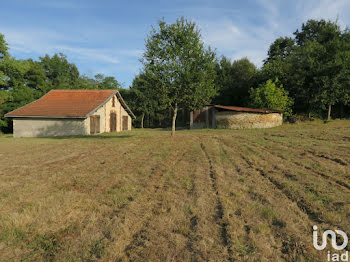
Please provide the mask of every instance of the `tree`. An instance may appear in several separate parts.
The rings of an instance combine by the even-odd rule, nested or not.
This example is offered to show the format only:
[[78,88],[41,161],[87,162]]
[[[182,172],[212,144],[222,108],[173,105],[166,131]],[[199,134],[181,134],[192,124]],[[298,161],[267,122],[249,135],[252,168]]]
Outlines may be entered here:
[[282,84],[286,90],[291,91],[294,86],[292,77],[294,68],[292,64],[292,58],[295,53],[296,45],[295,47],[295,42],[292,38],[288,37],[280,37],[275,40],[270,46],[268,52],[268,57],[264,60],[264,64],[261,70],[259,75],[259,79],[260,83],[265,82],[269,79],[278,79],[279,83],[276,84]]
[[76,83],[79,77],[79,72],[77,68],[73,63],[69,63],[66,56],[63,53],[55,54],[51,57],[48,54],[43,57],[40,57],[40,62],[45,72],[47,79],[47,81],[52,89],[73,89],[76,87]]
[[282,61],[288,58],[293,52],[295,48],[295,43],[293,39],[289,37],[280,37],[275,40],[270,46],[268,51],[268,55],[267,59],[264,60],[264,64],[266,64],[274,60],[282,60]]
[[4,35],[0,33],[0,60],[4,59],[5,57],[9,56],[8,51],[8,45],[6,41],[5,40]]
[[2,90],[0,90],[0,130],[7,127],[8,125],[8,124],[6,120],[3,116],[4,114],[3,109],[3,105],[9,100],[11,100],[11,95],[8,91]]
[[144,126],[144,119],[146,114],[150,115],[155,113],[156,108],[159,107],[157,102],[155,99],[156,96],[154,87],[156,83],[152,82],[152,78],[150,78],[146,73],[142,73],[134,78],[132,85],[130,88],[132,95],[133,101],[130,101],[132,107],[134,112],[141,114],[141,128],[145,127]]
[[122,86],[114,77],[110,76],[105,77],[103,74],[99,74],[95,75],[95,81],[98,89],[120,89]]
[[332,106],[336,104],[347,105],[350,100],[348,76],[350,66],[348,56],[350,48],[349,44],[350,42],[348,30],[342,31],[336,22],[321,20],[310,20],[302,25],[301,29],[294,32],[295,39],[289,38],[278,38],[271,45],[268,52],[268,56],[261,70],[261,81],[278,78],[280,83],[288,91],[290,96],[294,98],[295,104],[294,109],[298,112],[318,113],[324,110],[328,109],[328,118],[330,118]]
[[[342,32],[339,26],[336,22],[321,20],[309,20],[307,23],[302,25],[301,31],[297,30],[294,34],[299,47],[296,53],[298,59],[294,63],[296,70],[303,80],[299,82],[302,86],[308,90],[307,94],[309,95],[308,99],[311,104],[320,105],[321,109],[327,108],[328,112],[327,116],[329,120],[331,116],[331,109],[334,104],[341,102],[346,104],[349,100],[344,98],[348,97],[344,88],[344,75],[349,72],[349,59],[346,58],[350,48],[349,44],[344,36],[348,31]],[[308,70],[303,70],[306,66]],[[299,67],[305,67],[302,69]]]
[[210,102],[211,98],[217,93],[214,87],[215,71],[215,53],[209,48],[205,48],[202,40],[200,32],[195,23],[187,20],[182,17],[172,24],[168,24],[164,21],[159,21],[158,25],[158,29],[152,28],[150,35],[146,38],[146,49],[143,55],[142,61],[144,65],[146,73],[157,83],[155,86],[159,100],[169,106],[173,112],[172,123],[172,135],[175,135],[175,126],[178,108],[182,107],[190,109],[196,109]]
[[215,103],[226,105],[245,106],[249,103],[249,90],[252,86],[255,80],[257,73],[257,67],[246,58],[235,60],[232,64],[226,57],[222,57],[222,58],[216,67],[217,79],[216,77],[215,83],[219,91],[219,95],[215,99]]
[[282,85],[276,86],[278,79],[274,81],[268,80],[265,84],[261,84],[258,88],[251,88],[250,93],[251,105],[254,107],[271,109],[284,111],[285,116],[291,115],[291,108],[293,103],[292,99],[288,97],[288,91],[284,90]]
[[51,86],[49,82],[48,84],[46,80],[46,75],[44,70],[40,63],[34,61],[30,59],[29,61],[28,59],[29,67],[28,71],[24,73],[25,85],[32,89],[37,91],[40,96],[45,94],[46,93],[50,90],[51,90]]

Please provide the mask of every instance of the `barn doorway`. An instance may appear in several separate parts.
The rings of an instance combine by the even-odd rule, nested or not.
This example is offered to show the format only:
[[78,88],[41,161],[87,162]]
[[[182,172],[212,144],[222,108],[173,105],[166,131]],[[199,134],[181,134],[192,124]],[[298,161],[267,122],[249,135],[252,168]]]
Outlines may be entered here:
[[117,118],[116,113],[110,113],[110,132],[115,132],[116,130],[116,124]]
[[92,115],[94,116],[90,116],[90,134],[95,134],[100,133],[100,116],[98,115]]
[[125,131],[129,130],[128,129],[128,116],[123,116],[122,130]]

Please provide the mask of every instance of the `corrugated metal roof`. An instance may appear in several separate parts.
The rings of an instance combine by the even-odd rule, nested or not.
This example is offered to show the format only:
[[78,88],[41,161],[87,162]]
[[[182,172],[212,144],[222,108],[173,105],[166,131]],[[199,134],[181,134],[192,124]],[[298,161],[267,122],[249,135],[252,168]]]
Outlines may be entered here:
[[227,110],[241,112],[248,112],[265,113],[283,113],[283,111],[276,110],[258,109],[242,107],[228,106],[217,105],[213,105],[215,108]]
[[116,94],[121,103],[127,112],[134,118],[136,118],[128,107],[117,90],[52,90],[41,98],[33,102],[15,110],[5,115],[7,117],[39,117],[62,118],[86,118],[91,113],[104,104],[109,99]]

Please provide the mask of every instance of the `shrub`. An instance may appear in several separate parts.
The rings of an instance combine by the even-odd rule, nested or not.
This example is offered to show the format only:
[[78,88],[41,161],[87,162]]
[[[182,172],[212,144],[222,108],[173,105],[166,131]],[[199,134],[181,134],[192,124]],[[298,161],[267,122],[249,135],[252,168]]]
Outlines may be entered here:
[[258,88],[251,88],[249,92],[250,94],[251,105],[254,107],[285,111],[284,112],[284,116],[290,116],[292,112],[291,108],[293,104],[293,100],[288,96],[288,91],[284,90],[282,85],[277,86],[278,78],[273,82],[272,80],[268,80],[265,84],[261,84]]

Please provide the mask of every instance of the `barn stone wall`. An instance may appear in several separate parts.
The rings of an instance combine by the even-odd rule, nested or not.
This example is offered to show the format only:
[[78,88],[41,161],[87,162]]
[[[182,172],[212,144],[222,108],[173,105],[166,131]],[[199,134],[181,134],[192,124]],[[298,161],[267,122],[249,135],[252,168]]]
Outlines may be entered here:
[[222,111],[220,112],[216,112],[216,124],[217,128],[237,129],[254,128],[269,128],[282,125],[283,120],[281,113],[270,113],[266,114],[252,113],[239,112],[229,111]]
[[121,104],[118,98],[115,95],[115,107],[111,106],[113,105],[112,99],[109,100],[104,106],[104,107],[106,118],[105,132],[110,132],[110,113],[112,112],[116,113],[117,117],[116,130],[117,132],[122,131],[122,122],[123,116],[127,116],[128,118],[128,130],[131,130],[131,126],[132,120],[130,116]]
[[[128,130],[131,130],[132,120],[130,116],[121,104],[118,98],[115,95],[115,105],[113,108],[113,101],[112,103],[113,98],[109,99],[103,106],[99,108],[94,112],[93,111],[92,115],[99,115],[100,117],[100,133],[106,132],[110,132],[110,117],[111,113],[116,113],[117,118],[116,121],[116,130],[117,132],[122,131],[122,117],[127,115],[128,119]],[[90,134],[90,118],[88,118],[86,122],[86,126],[88,134]]]
[[14,137],[36,137],[59,136],[80,135],[84,135],[88,134],[86,127],[86,119],[55,119],[21,118],[15,118],[13,121],[13,133]]

